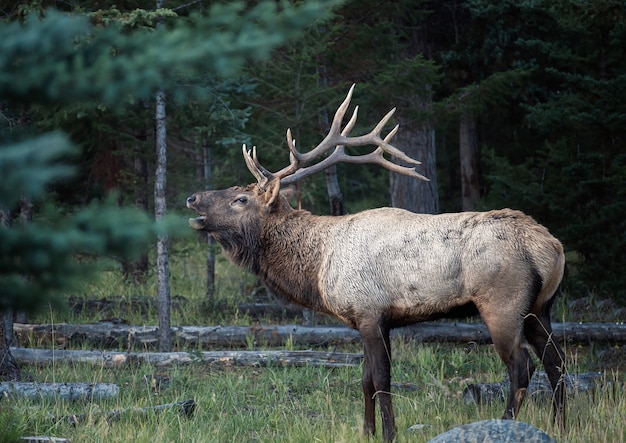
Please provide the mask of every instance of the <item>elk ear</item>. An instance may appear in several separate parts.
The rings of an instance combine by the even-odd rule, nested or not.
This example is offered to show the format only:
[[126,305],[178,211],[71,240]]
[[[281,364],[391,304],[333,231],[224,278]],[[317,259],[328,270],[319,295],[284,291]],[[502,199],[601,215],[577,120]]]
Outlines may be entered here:
[[274,177],[267,183],[265,193],[264,192],[265,203],[267,206],[271,206],[280,194],[280,179]]

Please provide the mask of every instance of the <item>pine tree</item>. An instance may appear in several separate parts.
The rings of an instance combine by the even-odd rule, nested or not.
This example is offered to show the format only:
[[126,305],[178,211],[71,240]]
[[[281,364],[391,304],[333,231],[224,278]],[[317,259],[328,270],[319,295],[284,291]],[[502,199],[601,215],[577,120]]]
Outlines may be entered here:
[[[216,5],[208,16],[197,15],[150,33],[122,33],[121,25],[99,26],[85,16],[47,10],[43,16],[31,14],[22,21],[11,22],[0,28],[0,95],[2,99],[3,125],[0,129],[0,212],[6,216],[23,198],[37,201],[41,208],[33,222],[20,226],[0,226],[0,313],[15,309],[34,309],[54,300],[53,296],[85,276],[90,264],[84,257],[107,254],[128,256],[158,232],[145,213],[132,209],[123,209],[112,203],[92,204],[60,219],[54,209],[44,211],[48,186],[67,179],[73,170],[68,164],[68,157],[75,148],[66,136],[52,132],[32,139],[33,125],[24,125],[17,130],[12,125],[15,110],[39,106],[75,105],[89,109],[108,108],[122,109],[139,100],[148,98],[158,89],[166,91],[175,99],[202,98],[202,92],[186,89],[177,82],[181,75],[196,76],[209,70],[212,74],[231,75],[249,58],[266,56],[272,48],[298,33],[302,27],[325,13],[323,3],[307,4],[297,7],[282,5],[279,12],[273,2],[262,2],[250,10],[244,10],[242,4]],[[3,364],[8,364],[10,355],[6,341],[2,339]],[[2,321],[0,337],[6,336]],[[76,262],[76,255],[84,258]]]

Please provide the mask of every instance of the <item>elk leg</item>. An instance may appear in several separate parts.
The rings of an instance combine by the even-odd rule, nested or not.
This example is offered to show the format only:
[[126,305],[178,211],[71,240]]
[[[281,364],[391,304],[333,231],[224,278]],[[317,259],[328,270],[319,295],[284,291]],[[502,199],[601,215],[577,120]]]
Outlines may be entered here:
[[[524,399],[526,391],[535,368],[534,364],[527,350],[521,347],[523,327],[521,318],[512,318],[501,313],[495,313],[491,315],[481,311],[481,315],[488,328],[497,352],[507,367],[510,383],[510,390],[503,419],[513,419],[517,418],[520,407]],[[511,312],[518,312],[512,308]]]
[[[535,366],[527,350],[518,345],[509,356],[509,361],[505,361],[508,371],[510,382],[510,389],[506,409],[503,418],[508,419],[517,419],[521,405],[525,397],[527,388],[531,378],[535,370]],[[505,358],[500,354],[503,360]]]
[[364,431],[366,435],[375,431],[375,398],[378,397],[380,404],[384,442],[390,442],[395,438],[396,429],[390,393],[391,379],[390,369],[391,365],[391,354],[389,334],[389,328],[381,322],[372,322],[371,324],[363,325],[359,328],[364,348],[365,362],[362,382],[365,401],[365,414]]
[[566,421],[565,410],[566,398],[565,375],[565,357],[563,351],[556,341],[553,340],[551,322],[548,314],[538,314],[531,313],[526,318],[524,322],[524,334],[537,355],[542,362],[551,384],[553,392],[553,418],[563,430],[565,429]]
[[364,436],[375,435],[376,430],[375,415],[375,395],[376,391],[374,385],[370,368],[368,355],[366,352],[363,365],[362,382],[362,388],[364,396],[365,408],[363,431]]

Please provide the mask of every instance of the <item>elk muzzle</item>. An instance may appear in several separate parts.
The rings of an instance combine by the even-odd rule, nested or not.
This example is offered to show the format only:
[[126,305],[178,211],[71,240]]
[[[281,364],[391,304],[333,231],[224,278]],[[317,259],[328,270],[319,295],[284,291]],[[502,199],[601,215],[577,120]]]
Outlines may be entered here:
[[[191,218],[190,217],[188,221],[191,227],[196,230],[201,230],[205,227],[206,217],[203,215],[198,216],[200,217]],[[195,194],[187,198],[186,203],[187,207],[194,210],[197,212],[199,211],[195,205],[197,203],[198,199],[196,194]]]

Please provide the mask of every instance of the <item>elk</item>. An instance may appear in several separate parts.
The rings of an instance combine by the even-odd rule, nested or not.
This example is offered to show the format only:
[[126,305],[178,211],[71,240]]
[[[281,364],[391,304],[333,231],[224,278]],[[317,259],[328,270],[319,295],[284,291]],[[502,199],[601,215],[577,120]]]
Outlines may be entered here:
[[[334,316],[360,332],[364,350],[362,385],[365,407],[363,432],[366,436],[376,433],[375,400],[379,399],[384,441],[392,441],[396,433],[390,390],[391,345],[390,329],[443,317],[478,313],[487,327],[497,352],[506,366],[510,380],[510,389],[503,418],[516,419],[535,366],[526,348],[531,347],[543,363],[553,390],[553,418],[565,427],[564,353],[552,337],[550,310],[563,274],[564,256],[561,243],[528,215],[512,209],[432,215],[414,213],[396,208],[379,208],[343,216],[316,216],[307,211],[293,209],[281,191],[281,185],[288,185],[339,162],[375,163],[395,172],[425,180],[414,168],[394,163],[384,157],[386,153],[414,166],[420,163],[388,143],[399,127],[397,126],[384,138],[379,134],[396,109],[390,110],[368,135],[349,136],[356,121],[358,106],[345,127],[340,128],[354,89],[354,84],[336,112],[328,134],[320,144],[307,153],[297,152],[289,129],[286,134],[291,164],[273,174],[259,163],[255,147],[250,151],[243,145],[244,160],[257,182],[247,186],[195,193],[187,199],[187,206],[199,215],[189,220],[192,228],[211,233],[232,262],[259,276],[271,291],[283,299]],[[348,155],[345,146],[377,146],[372,152],[362,155]],[[317,162],[313,161],[330,151],[330,155]]]

